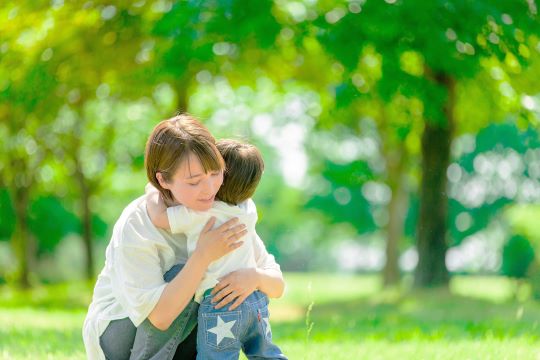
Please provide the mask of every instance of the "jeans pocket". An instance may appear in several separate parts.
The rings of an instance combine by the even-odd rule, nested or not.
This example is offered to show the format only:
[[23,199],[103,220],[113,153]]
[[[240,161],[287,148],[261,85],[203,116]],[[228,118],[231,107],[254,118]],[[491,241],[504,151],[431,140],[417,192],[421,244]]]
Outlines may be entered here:
[[220,311],[218,312],[201,313],[202,323],[199,322],[200,331],[203,331],[203,338],[206,346],[220,351],[229,348],[240,347],[239,335],[241,326],[242,316],[242,311]]

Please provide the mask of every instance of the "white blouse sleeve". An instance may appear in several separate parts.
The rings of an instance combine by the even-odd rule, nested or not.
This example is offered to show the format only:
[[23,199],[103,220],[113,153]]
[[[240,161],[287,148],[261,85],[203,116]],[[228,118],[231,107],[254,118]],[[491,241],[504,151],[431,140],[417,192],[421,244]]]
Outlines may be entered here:
[[149,315],[157,303],[166,285],[164,280],[158,253],[158,244],[150,239],[151,233],[133,223],[128,222],[116,235],[122,237],[124,241],[119,241],[114,249],[113,264],[116,276],[113,276],[113,289],[117,299],[124,309],[135,326],[140,325]]

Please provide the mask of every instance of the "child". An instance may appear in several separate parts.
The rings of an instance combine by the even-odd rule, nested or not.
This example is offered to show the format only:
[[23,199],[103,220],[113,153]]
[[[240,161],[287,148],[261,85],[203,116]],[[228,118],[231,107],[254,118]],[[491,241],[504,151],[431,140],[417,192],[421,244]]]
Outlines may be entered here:
[[195,301],[199,303],[197,345],[198,359],[222,359],[225,355],[229,358],[238,358],[241,348],[248,358],[267,359],[286,359],[279,348],[272,343],[268,309],[268,297],[260,291],[255,291],[234,311],[213,308],[211,291],[222,276],[239,269],[257,267],[253,245],[258,239],[255,230],[257,219],[256,207],[251,198],[261,178],[264,166],[261,154],[255,146],[232,140],[222,140],[216,144],[225,161],[226,167],[223,183],[216,196],[217,200],[209,211],[197,211],[189,209],[182,205],[166,208],[164,202],[159,202],[159,209],[152,209],[152,222],[158,227],[170,229],[172,233],[186,233],[188,254],[195,250],[199,234],[211,216],[216,217],[216,226],[236,216],[245,224],[248,232],[243,239],[244,244],[234,251],[211,264],[195,294]]

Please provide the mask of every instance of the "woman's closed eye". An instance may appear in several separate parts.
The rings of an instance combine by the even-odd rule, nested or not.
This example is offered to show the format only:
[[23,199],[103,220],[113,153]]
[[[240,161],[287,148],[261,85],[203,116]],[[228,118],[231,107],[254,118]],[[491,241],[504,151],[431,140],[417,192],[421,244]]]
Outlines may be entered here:
[[[193,182],[187,182],[188,185],[192,186],[196,186],[200,184],[203,179],[199,177],[199,179],[197,181]],[[215,172],[210,173],[211,178],[212,177],[216,177],[221,175],[221,172],[219,171]],[[207,174],[205,178],[208,178],[208,176]]]

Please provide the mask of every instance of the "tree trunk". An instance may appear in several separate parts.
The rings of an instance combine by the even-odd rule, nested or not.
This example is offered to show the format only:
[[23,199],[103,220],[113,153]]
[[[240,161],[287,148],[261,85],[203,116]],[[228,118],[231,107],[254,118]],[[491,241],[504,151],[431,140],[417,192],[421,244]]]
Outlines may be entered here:
[[402,141],[395,136],[395,130],[389,126],[389,119],[386,110],[386,105],[381,100],[380,104],[379,130],[382,142],[382,151],[387,167],[387,177],[386,182],[391,190],[391,198],[388,207],[388,213],[389,217],[386,229],[386,246],[385,250],[386,258],[385,265],[383,271],[383,284],[385,287],[399,284],[400,280],[399,257],[399,248],[400,240],[403,235],[405,214],[407,199],[404,171],[408,158],[407,149]]
[[447,121],[444,125],[431,121],[426,121],[422,139],[421,149],[422,153],[422,176],[420,192],[420,213],[418,225],[418,233],[417,246],[419,262],[416,268],[414,283],[416,287],[430,287],[442,285],[447,286],[449,279],[449,275],[445,262],[447,247],[446,235],[447,229],[448,198],[446,193],[447,185],[447,178],[446,174],[450,159],[450,149],[452,138],[453,123],[454,121],[452,112],[455,101],[455,82],[451,77],[444,75],[438,75],[435,80],[440,84],[446,87],[448,93],[444,111]]
[[[383,282],[384,286],[391,286],[400,283],[400,273],[398,261],[399,259],[399,246],[400,240],[403,235],[405,212],[407,201],[407,194],[403,177],[402,169],[401,167],[393,171],[389,169],[389,177],[394,180],[389,183],[392,192],[392,196],[388,207],[389,215],[389,221],[387,227],[386,260],[385,266],[383,270]],[[401,163],[404,160],[400,159]]]
[[180,81],[175,84],[175,91],[177,95],[177,102],[176,109],[177,113],[183,113],[188,112],[189,101],[189,97],[187,91],[187,87],[189,86],[189,82],[188,82],[184,81]]
[[87,181],[81,169],[79,160],[76,166],[76,175],[78,184],[79,184],[81,196],[81,209],[83,232],[83,240],[86,258],[86,280],[93,280],[94,274],[94,261],[92,241],[93,235],[92,223],[91,218],[90,193]]
[[12,237],[12,245],[18,261],[17,278],[18,285],[25,290],[30,287],[30,274],[31,258],[29,242],[30,242],[30,236],[28,226],[28,204],[29,200],[28,195],[28,189],[23,187],[18,187],[13,192],[14,197],[13,201],[16,218],[15,228]]

